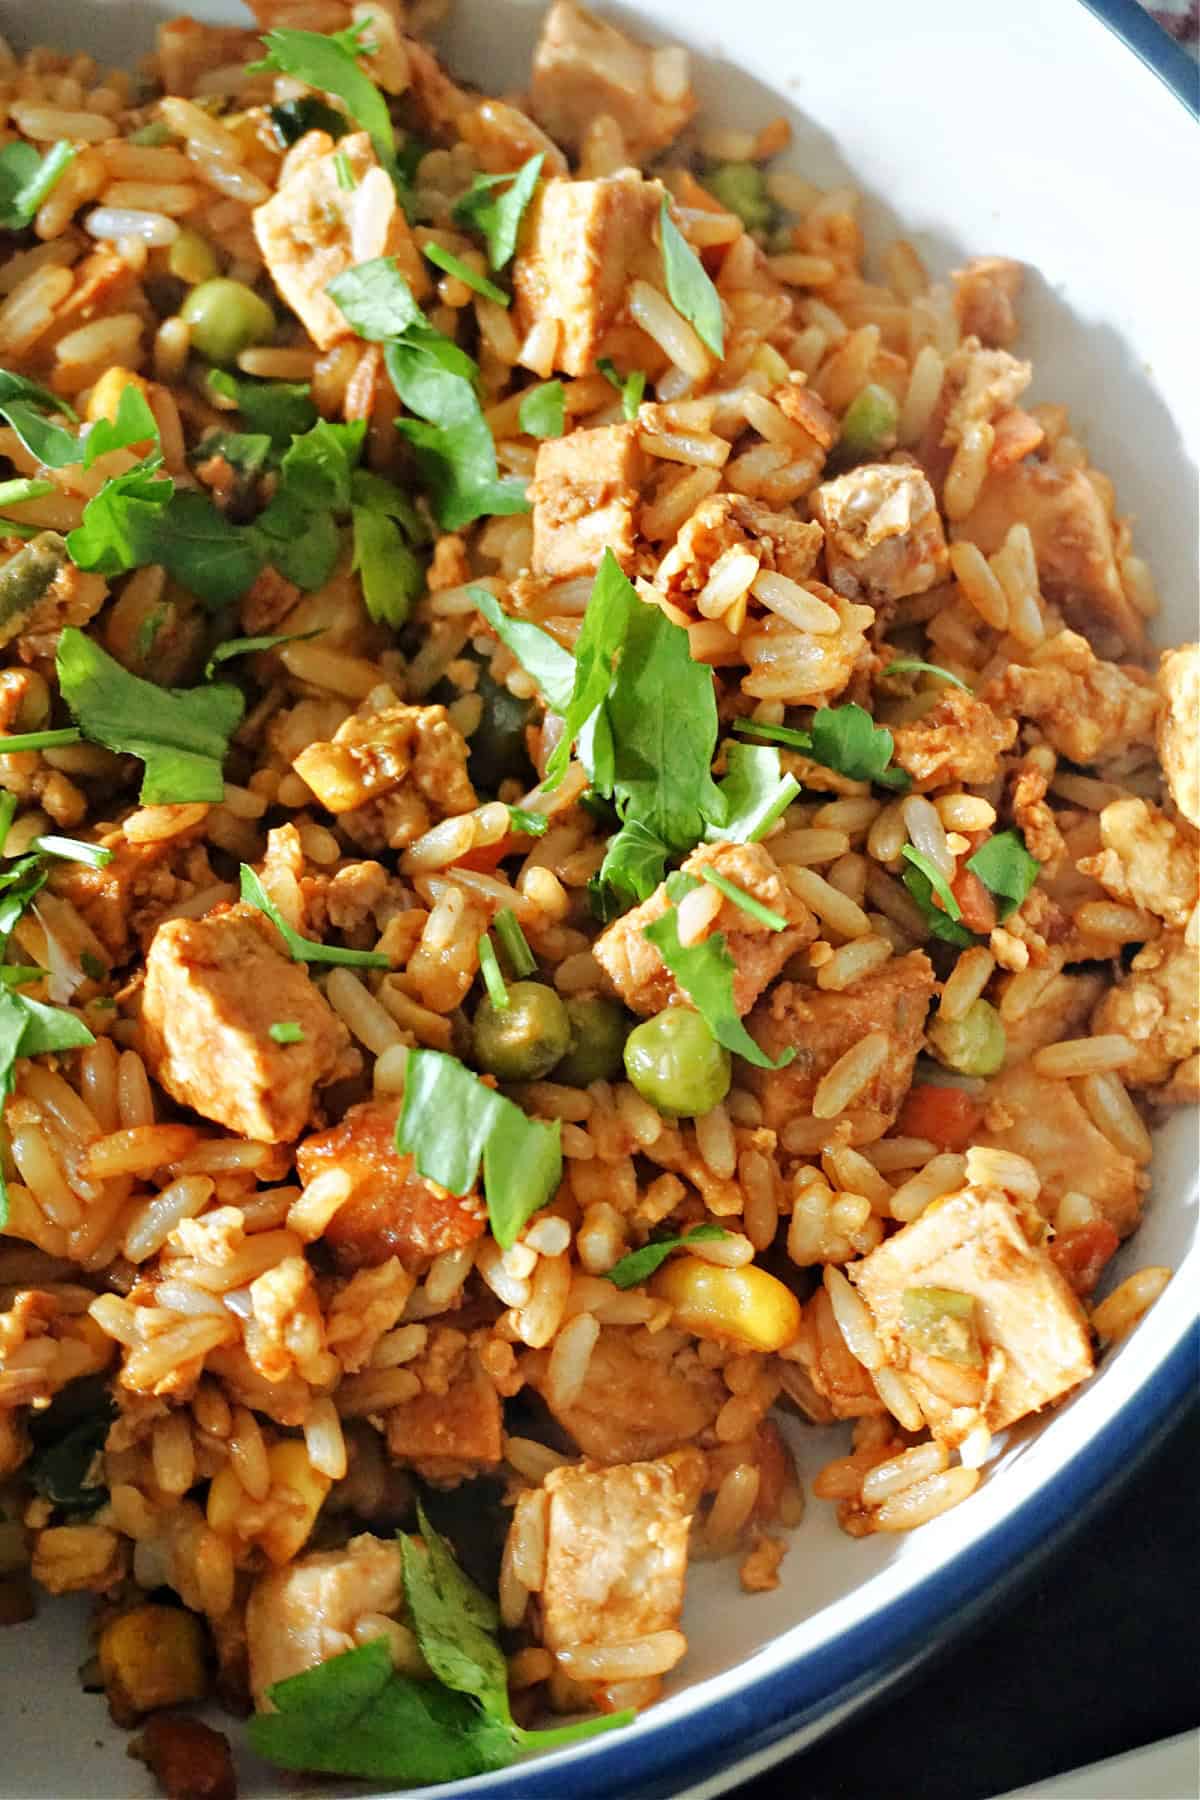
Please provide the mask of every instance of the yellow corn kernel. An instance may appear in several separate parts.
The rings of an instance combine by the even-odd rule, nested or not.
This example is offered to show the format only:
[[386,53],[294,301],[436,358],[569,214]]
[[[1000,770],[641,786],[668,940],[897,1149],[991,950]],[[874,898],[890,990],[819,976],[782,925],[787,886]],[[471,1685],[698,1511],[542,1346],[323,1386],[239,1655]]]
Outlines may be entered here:
[[235,1531],[237,1518],[246,1503],[246,1493],[232,1466],[227,1464],[216,1473],[210,1484],[206,1510],[207,1522],[213,1531],[230,1537]]
[[800,1305],[794,1294],[779,1280],[753,1264],[737,1268],[721,1267],[688,1254],[670,1259],[651,1280],[650,1292],[673,1306],[675,1325],[702,1337],[730,1341],[761,1352],[776,1352],[795,1338],[800,1324]]
[[137,387],[145,396],[148,391],[148,384],[145,379],[130,369],[118,365],[109,368],[92,387],[86,410],[87,419],[92,422],[102,419],[115,421],[122,393],[129,386]]
[[270,1502],[282,1503],[259,1534],[256,1540],[269,1559],[278,1566],[286,1563],[300,1551],[307,1540],[332,1484],[329,1477],[315,1470],[310,1463],[306,1447],[301,1440],[286,1440],[272,1445],[267,1454],[271,1477]]
[[207,1688],[204,1630],[196,1616],[179,1608],[147,1603],[113,1619],[101,1632],[98,1649],[100,1669],[113,1717],[118,1724],[130,1725],[147,1712],[204,1698]]

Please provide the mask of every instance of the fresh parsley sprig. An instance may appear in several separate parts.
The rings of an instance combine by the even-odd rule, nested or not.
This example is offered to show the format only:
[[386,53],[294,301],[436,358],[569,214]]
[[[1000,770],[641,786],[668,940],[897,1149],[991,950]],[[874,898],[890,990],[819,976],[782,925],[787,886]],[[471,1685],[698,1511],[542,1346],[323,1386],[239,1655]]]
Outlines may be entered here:
[[721,1045],[760,1068],[775,1070],[786,1066],[794,1058],[795,1049],[787,1049],[774,1063],[748,1034],[734,1005],[733,986],[736,969],[723,932],[716,932],[700,942],[685,946],[679,941],[677,903],[699,885],[695,878],[680,871],[667,877],[667,896],[671,903],[663,914],[642,928],[643,935],[658,951],[663,961]]
[[627,1253],[603,1276],[621,1289],[627,1289],[644,1282],[654,1273],[674,1250],[687,1247],[692,1242],[720,1240],[730,1235],[723,1227],[710,1223],[702,1223],[681,1234],[670,1234],[654,1238],[640,1249]]
[[283,938],[294,961],[308,963],[387,969],[391,966],[389,958],[383,952],[363,951],[322,944],[306,938],[291,927],[270,898],[257,875],[247,864],[240,867],[240,896],[242,901],[257,908],[270,920]]

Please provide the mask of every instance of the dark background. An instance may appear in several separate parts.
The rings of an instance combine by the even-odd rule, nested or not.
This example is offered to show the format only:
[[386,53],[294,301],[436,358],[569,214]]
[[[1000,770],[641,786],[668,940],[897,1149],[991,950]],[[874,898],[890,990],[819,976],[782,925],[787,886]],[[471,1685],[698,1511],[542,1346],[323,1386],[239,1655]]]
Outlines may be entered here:
[[1200,1402],[1193,1399],[1157,1448],[1071,1537],[976,1626],[882,1699],[812,1747],[735,1791],[735,1800],[918,1800],[982,1800],[1195,1727],[1200,1721]]

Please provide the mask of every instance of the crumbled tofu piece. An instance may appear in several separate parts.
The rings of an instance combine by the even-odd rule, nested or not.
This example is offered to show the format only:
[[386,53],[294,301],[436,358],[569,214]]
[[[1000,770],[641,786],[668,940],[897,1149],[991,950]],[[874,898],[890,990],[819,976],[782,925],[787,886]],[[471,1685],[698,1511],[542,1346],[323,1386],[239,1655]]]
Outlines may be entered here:
[[307,782],[325,809],[336,814],[351,812],[395,790],[409,779],[421,798],[435,808],[439,818],[472,810],[477,800],[466,770],[467,746],[461,734],[449,720],[444,706],[394,705],[377,712],[355,714],[339,726],[330,742],[309,742],[293,759],[293,768]]
[[1022,462],[987,476],[974,509],[954,527],[953,537],[975,543],[986,556],[999,549],[1012,525],[1026,523],[1032,536],[1041,590],[1047,600],[1060,607],[1069,625],[1086,635],[1101,655],[1120,655],[1123,648],[1137,649],[1144,643],[1144,620],[1124,592],[1117,564],[1111,523],[1102,498],[1084,472],[1044,462]]
[[330,1221],[323,1236],[341,1269],[350,1270],[381,1265],[395,1255],[406,1270],[421,1271],[433,1256],[476,1240],[485,1229],[486,1211],[477,1193],[458,1197],[417,1175],[411,1158],[396,1150],[395,1135],[399,1100],[374,1100],[352,1107],[335,1127],[307,1139],[298,1149],[295,1164],[305,1186],[328,1168],[348,1172],[352,1182],[350,1196]]
[[532,573],[557,579],[592,573],[597,569],[607,547],[628,571],[635,553],[637,511],[647,464],[633,423],[572,432],[563,438],[543,440],[538,449],[534,481],[529,492],[533,505]]
[[822,1077],[846,1051],[872,1032],[885,1031],[891,1040],[891,1050],[883,1067],[856,1102],[830,1127],[849,1128],[853,1143],[871,1143],[884,1134],[896,1116],[908,1090],[934,987],[933,967],[922,951],[893,959],[843,992],[827,992],[788,982],[782,983],[760,1001],[746,1023],[751,1035],[775,1062],[788,1047],[796,1051],[793,1061],[780,1070],[764,1070],[746,1066],[740,1079],[758,1095],[766,1128],[780,1130],[792,1119],[811,1115],[812,1098]]
[[811,497],[812,512],[824,528],[829,585],[846,598],[876,604],[927,591],[945,576],[949,560],[934,494],[922,470],[910,466],[866,464],[816,488]]
[[1061,755],[1084,765],[1124,756],[1132,747],[1152,745],[1161,703],[1157,692],[1135,667],[1127,669],[1096,657],[1086,639],[1072,631],[1061,631],[1037,648],[1031,666],[1012,664],[982,689],[979,698],[1001,716],[1015,715],[1037,723],[1050,746]]
[[[760,844],[702,845],[683,862],[682,870],[695,877],[707,866],[789,921],[786,929],[776,932],[726,898],[702,934],[703,939],[721,931],[734,964],[733,1001],[739,1016],[745,1013],[793,954],[817,935],[816,920],[783,881],[770,853]],[[646,1018],[670,1005],[688,1003],[656,947],[643,935],[645,927],[664,914],[671,904],[664,881],[647,900],[612,923],[593,947],[595,955],[628,1007]]]
[[[772,611],[761,617],[751,616],[739,637],[738,650],[749,668],[741,683],[743,694],[755,699],[779,701],[789,705],[825,706],[844,691],[857,673],[863,673],[870,654],[865,634],[875,622],[874,606],[853,603],[832,588],[810,576],[802,585],[838,616],[838,627],[830,632],[813,632]],[[809,786],[825,787],[829,781],[829,771],[811,780],[795,759],[785,765]]]
[[1157,808],[1139,798],[1131,797],[1110,804],[1099,814],[1103,852],[1079,861],[1080,872],[1095,877],[1113,898],[1158,915],[1171,927],[1185,929],[1200,898],[1200,865],[1196,836],[1187,826],[1178,826]]
[[[314,1087],[331,1076],[349,1043],[349,1034],[300,965],[276,949],[255,920],[230,913],[198,919],[171,919],[158,928],[147,957],[142,1016],[148,1062],[156,1079],[175,1099],[242,1136],[269,1143],[295,1139],[304,1128],[312,1111]],[[279,1020],[298,1024],[301,1040],[286,1045],[273,1042],[268,1029]]]
[[1052,1220],[1059,1201],[1070,1191],[1089,1194],[1097,1209],[1124,1238],[1134,1229],[1140,1217],[1143,1182],[1132,1159],[1117,1150],[1094,1125],[1068,1081],[1038,1075],[1024,1060],[989,1081],[987,1085],[985,1123],[974,1139],[980,1145],[1013,1151],[1032,1163],[1042,1183],[1037,1205],[1045,1217]]
[[1015,302],[1021,290],[1024,272],[1021,264],[1003,257],[986,257],[972,260],[962,269],[953,272],[954,302],[961,332],[964,337],[975,336],[987,347],[1008,348],[1015,340],[1018,330]]
[[640,1461],[603,1469],[564,1467],[551,1471],[544,1484],[548,1497],[545,1572],[541,1596],[542,1640],[553,1652],[585,1644],[620,1644],[676,1627],[682,1614],[690,1520],[671,1465],[663,1461]]
[[947,688],[934,707],[915,722],[894,726],[895,761],[911,775],[918,790],[923,792],[942,787],[991,782],[999,773],[999,757],[1013,746],[1018,731],[1015,719],[998,716],[986,703],[958,688]]
[[534,59],[530,91],[533,114],[553,139],[572,150],[580,151],[593,120],[605,115],[619,126],[630,161],[642,162],[671,143],[694,113],[697,104],[689,83],[685,51],[651,51],[571,0],[555,0],[546,16]]
[[958,446],[969,427],[994,422],[1013,407],[1032,379],[1032,363],[1015,359],[1003,349],[982,348],[977,339],[968,337],[948,360],[942,400],[946,408],[942,432],[943,446]]
[[[733,494],[717,494],[702,502],[680,530],[673,546],[667,551],[654,578],[655,584],[677,605],[688,608],[707,583],[718,560],[731,552],[743,552],[757,561],[758,567],[802,583],[811,574],[819,556],[824,536],[819,525],[776,512],[758,502]],[[747,561],[746,571],[751,581],[755,573]]]
[[364,1534],[351,1539],[344,1549],[312,1553],[257,1578],[245,1607],[251,1693],[260,1707],[267,1688],[357,1647],[356,1627],[367,1615],[396,1615],[403,1605],[403,1576],[399,1543]]
[[514,266],[517,325],[522,333],[546,319],[557,321],[561,331],[555,366],[572,376],[593,372],[603,338],[624,312],[628,285],[637,273],[661,282],[661,257],[654,241],[663,188],[626,169],[613,176],[589,181],[553,179],[546,182],[526,215],[522,247]]
[[1158,724],[1158,750],[1172,797],[1181,814],[1200,829],[1200,644],[1189,644],[1164,652],[1160,662],[1156,684],[1163,701]]
[[[253,212],[254,235],[279,294],[300,319],[314,342],[323,350],[353,333],[342,312],[326,291],[331,282],[353,265],[396,253],[411,239],[391,178],[377,163],[369,136],[364,132],[347,135],[335,146],[326,133],[314,132],[302,138],[285,159],[277,192]],[[356,185],[345,188],[339,178],[340,157],[348,164]]]
[[1092,1031],[1097,1034],[1116,1033],[1129,1037],[1137,1047],[1136,1057],[1119,1071],[1123,1079],[1137,1086],[1154,1086],[1172,1080],[1186,1062],[1200,1050],[1200,950],[1188,945],[1182,933],[1169,932],[1137,953],[1123,982],[1105,992],[1092,1018]]
[[973,1297],[975,1321],[982,1350],[1003,1353],[998,1372],[990,1382],[983,1411],[986,1423],[994,1432],[1058,1399],[1093,1372],[1088,1324],[1078,1301],[1048,1254],[1028,1242],[1013,1206],[999,1190],[966,1188],[929,1205],[922,1214],[847,1270],[870,1309],[889,1365],[906,1373],[936,1433],[950,1423],[950,1408],[921,1376],[926,1361],[904,1328],[904,1292],[913,1288],[940,1289]]
[[[498,1391],[474,1352],[464,1342],[447,1380],[429,1384],[412,1399],[390,1409],[387,1414],[387,1446],[393,1458],[416,1467],[419,1474],[433,1482],[451,1482],[474,1476],[500,1462],[502,1454],[502,1410]],[[457,1339],[463,1334],[446,1334]]]
[[603,1327],[591,1356],[583,1388],[567,1405],[554,1406],[546,1383],[550,1351],[527,1352],[521,1363],[528,1385],[543,1395],[559,1423],[569,1432],[583,1454],[598,1463],[613,1464],[656,1457],[693,1440],[712,1424],[727,1394],[719,1376],[686,1351],[669,1360],[661,1355],[652,1335],[640,1328]]

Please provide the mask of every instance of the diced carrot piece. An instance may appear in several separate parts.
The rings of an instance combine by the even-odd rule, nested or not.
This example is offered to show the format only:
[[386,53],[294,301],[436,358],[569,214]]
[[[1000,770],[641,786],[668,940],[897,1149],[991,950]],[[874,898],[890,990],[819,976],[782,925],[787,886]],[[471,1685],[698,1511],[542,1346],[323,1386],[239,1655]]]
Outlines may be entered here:
[[1044,438],[1044,429],[1032,415],[1018,408],[1013,408],[1001,414],[994,424],[994,439],[988,467],[997,471],[1009,468],[1037,449]]
[[959,869],[950,888],[961,910],[961,922],[967,929],[986,935],[994,928],[997,922],[995,903],[992,895],[980,879],[965,865]]
[[900,1135],[927,1139],[943,1151],[962,1152],[968,1147],[983,1115],[983,1108],[967,1093],[955,1087],[920,1084],[910,1090],[898,1117],[897,1130]]
[[1049,1255],[1076,1294],[1083,1296],[1090,1295],[1096,1286],[1103,1270],[1119,1246],[1119,1234],[1107,1219],[1097,1218],[1055,1239],[1049,1246]]

